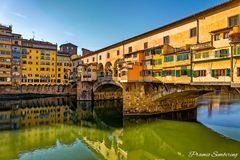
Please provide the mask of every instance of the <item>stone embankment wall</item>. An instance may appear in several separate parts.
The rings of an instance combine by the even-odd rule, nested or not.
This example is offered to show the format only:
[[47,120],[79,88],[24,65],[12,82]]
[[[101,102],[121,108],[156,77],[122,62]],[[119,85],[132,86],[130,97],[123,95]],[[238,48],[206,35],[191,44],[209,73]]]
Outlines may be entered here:
[[13,86],[6,86],[2,85],[1,87],[0,85],[0,99],[1,97],[5,97],[8,95],[13,95],[30,94],[34,94],[51,95],[76,95],[76,86],[75,88],[70,85],[52,85],[54,86],[47,85],[35,86],[31,85],[25,86],[26,85],[22,86],[15,87]]

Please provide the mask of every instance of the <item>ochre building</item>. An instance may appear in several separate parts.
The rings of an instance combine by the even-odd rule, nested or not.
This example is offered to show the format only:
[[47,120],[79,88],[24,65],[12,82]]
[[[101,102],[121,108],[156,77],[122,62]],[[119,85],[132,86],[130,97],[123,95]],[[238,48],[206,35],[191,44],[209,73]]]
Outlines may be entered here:
[[22,42],[22,84],[28,85],[29,84],[47,84],[52,85],[56,84],[57,68],[56,69],[57,49],[57,45],[47,42],[37,41],[32,39],[28,40],[24,39]]

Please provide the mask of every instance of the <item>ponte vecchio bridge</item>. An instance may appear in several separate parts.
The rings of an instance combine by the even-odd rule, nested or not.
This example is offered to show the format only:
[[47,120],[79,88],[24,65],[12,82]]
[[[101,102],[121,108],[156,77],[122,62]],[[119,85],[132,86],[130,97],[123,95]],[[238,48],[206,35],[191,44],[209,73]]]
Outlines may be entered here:
[[194,107],[196,97],[205,93],[217,90],[226,91],[238,94],[240,85],[240,18],[240,2],[236,0],[232,0],[195,14],[172,23],[106,47],[96,51],[84,53],[81,58],[82,62],[78,67],[79,78],[78,85],[78,100],[99,100],[123,98],[125,114],[132,114],[141,112],[148,113],[157,113],[174,111]]

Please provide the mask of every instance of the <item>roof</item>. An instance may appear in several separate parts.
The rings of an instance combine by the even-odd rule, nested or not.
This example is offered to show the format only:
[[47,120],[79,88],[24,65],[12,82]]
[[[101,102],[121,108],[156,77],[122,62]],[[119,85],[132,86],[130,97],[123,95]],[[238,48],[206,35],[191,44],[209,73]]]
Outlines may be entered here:
[[180,25],[184,23],[191,22],[203,17],[209,14],[209,12],[216,11],[216,10],[229,7],[230,5],[235,3],[239,3],[239,0],[231,0],[224,2],[212,7],[194,14],[176,21],[160,27],[149,31],[138,35],[130,38],[108,46],[95,51],[94,53],[84,56],[82,57],[87,57],[97,53],[105,51],[112,48],[117,47],[126,43],[131,42],[138,39],[158,33]]
[[64,46],[68,46],[68,45],[76,47],[79,47],[71,43],[66,43],[61,45],[60,46],[60,47]]
[[22,39],[22,42],[31,43],[37,44],[48,45],[52,45],[57,46],[57,45],[50,42],[45,41],[47,42],[43,41],[42,41],[31,39]]
[[228,27],[224,28],[212,31],[209,33],[214,33],[212,34],[217,33],[231,30],[232,29],[234,28],[232,27]]
[[10,25],[11,26],[7,26],[0,24],[0,29],[6,29],[12,31],[12,26]]

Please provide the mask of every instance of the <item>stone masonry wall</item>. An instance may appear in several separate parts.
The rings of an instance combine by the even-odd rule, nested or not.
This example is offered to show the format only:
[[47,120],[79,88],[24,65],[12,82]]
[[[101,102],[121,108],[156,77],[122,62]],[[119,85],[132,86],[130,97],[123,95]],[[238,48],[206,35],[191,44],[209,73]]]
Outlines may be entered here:
[[124,87],[123,92],[123,110],[125,115],[144,114],[164,113],[194,108],[196,103],[196,98],[208,92],[216,90],[220,90],[228,92],[237,93],[236,91],[229,86],[203,86],[181,85],[168,84],[152,83],[141,83],[136,82],[132,83],[126,83],[122,84]]
[[15,87],[11,86],[6,86],[2,85],[1,87],[0,85],[0,95],[10,95],[27,94],[41,94],[58,95],[76,95],[76,88],[73,87],[69,85],[57,85],[53,86],[43,85],[39,86],[29,85],[27,87],[27,85]]

